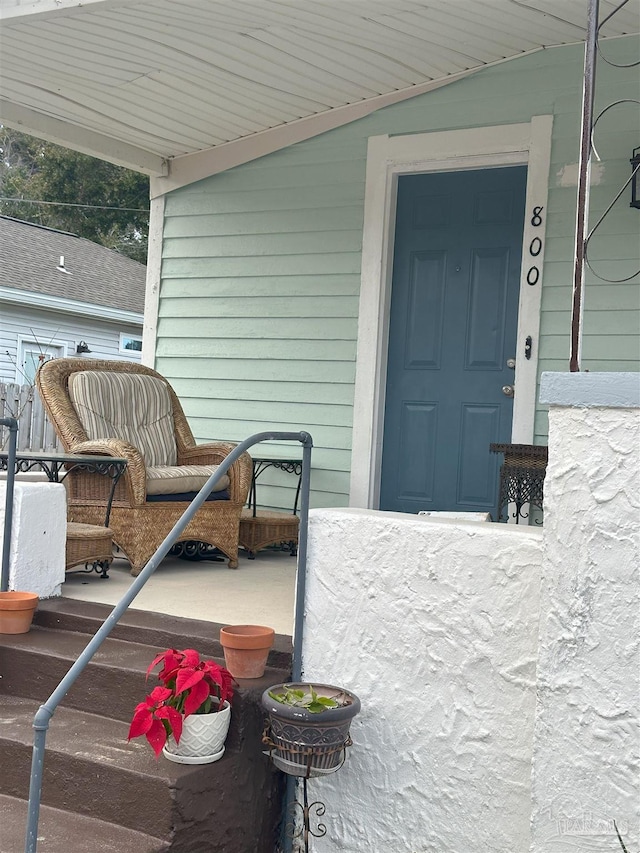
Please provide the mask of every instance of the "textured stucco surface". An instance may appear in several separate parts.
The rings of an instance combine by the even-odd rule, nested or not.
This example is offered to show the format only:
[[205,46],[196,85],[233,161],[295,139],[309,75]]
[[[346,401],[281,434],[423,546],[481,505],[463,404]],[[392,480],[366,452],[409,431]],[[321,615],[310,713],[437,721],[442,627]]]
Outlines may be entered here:
[[541,597],[541,630],[538,675],[538,701],[534,751],[532,832],[534,853],[620,851],[611,822],[616,821],[630,853],[640,850],[640,782],[638,712],[640,696],[640,589],[638,572],[640,560],[640,410],[629,409],[552,407],[550,414],[549,464],[545,486],[544,564]]
[[327,837],[313,840],[313,850],[376,853],[469,852],[520,853],[529,849],[530,775],[535,697],[535,669],[542,532],[525,527],[444,520],[362,510],[313,510],[310,519],[307,599],[303,655],[305,678],[323,680],[350,688],[362,699],[362,711],[352,725],[353,746],[345,766],[332,777],[310,781],[310,796],[326,802]]
[[[60,595],[65,573],[66,516],[66,492],[63,484],[49,483],[24,483],[16,482],[14,488],[14,503],[10,558],[9,589],[38,593],[41,599]],[[6,483],[2,482],[0,486],[0,531],[4,530]],[[2,536],[0,532],[0,554],[2,550]]]

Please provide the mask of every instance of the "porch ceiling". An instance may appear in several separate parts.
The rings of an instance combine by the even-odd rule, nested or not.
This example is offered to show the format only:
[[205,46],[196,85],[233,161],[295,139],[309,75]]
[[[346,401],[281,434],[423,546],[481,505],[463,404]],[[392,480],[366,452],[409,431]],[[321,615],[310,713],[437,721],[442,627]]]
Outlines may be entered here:
[[[5,124],[156,176],[165,175],[183,158],[243,144],[244,160],[297,140],[282,130],[295,127],[300,139],[488,65],[551,46],[584,40],[587,0],[242,0],[0,0],[0,120]],[[630,0],[602,31],[607,37],[639,32],[640,0]],[[613,0],[601,0],[601,21],[615,7]]]

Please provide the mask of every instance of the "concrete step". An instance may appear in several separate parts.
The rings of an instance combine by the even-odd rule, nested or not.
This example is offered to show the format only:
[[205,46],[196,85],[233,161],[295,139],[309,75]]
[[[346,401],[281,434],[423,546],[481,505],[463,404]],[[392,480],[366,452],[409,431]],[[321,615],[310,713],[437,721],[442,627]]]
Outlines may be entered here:
[[[127,828],[165,841],[189,838],[195,842],[200,834],[196,825],[212,822],[220,825],[232,818],[244,827],[261,826],[259,811],[265,803],[251,802],[249,792],[241,790],[249,775],[262,783],[261,795],[268,801],[270,789],[276,781],[272,806],[276,806],[277,779],[257,744],[245,743],[242,753],[227,750],[221,760],[213,764],[196,766],[174,764],[161,757],[158,761],[144,739],[127,742],[128,724],[92,714],[60,707],[54,716],[48,733],[43,779],[42,802],[48,806]],[[39,703],[19,697],[1,696],[0,701],[0,754],[2,766],[13,769],[1,779],[2,794],[23,799],[28,798],[33,735],[32,720]],[[229,802],[230,791],[234,791],[234,804]],[[215,846],[204,846],[203,851],[215,850]]]
[[[222,624],[129,609],[112,631],[110,637],[148,645],[161,649],[194,647],[205,657],[223,658],[223,651],[218,638]],[[62,597],[41,601],[34,616],[34,624],[44,627],[84,633],[93,635],[111,612],[112,606],[87,602]],[[292,640],[290,636],[276,634],[274,644],[268,659],[268,666],[276,669],[291,670]]]
[[[287,669],[268,668],[262,679],[238,681],[233,701],[231,725],[223,758],[212,765],[193,766],[172,764],[162,757],[157,761],[145,740],[125,741],[134,706],[158,683],[154,676],[146,683],[146,669],[157,653],[167,647],[196,648],[205,657],[216,657],[217,641],[212,639],[212,624],[137,612],[128,614],[116,637],[107,638],[54,715],[48,734],[44,766],[43,813],[44,840],[37,853],[87,853],[112,849],[101,842],[93,847],[77,840],[86,826],[85,839],[114,838],[114,851],[194,853],[272,853],[276,846],[285,780],[262,754],[263,716],[259,701],[264,688],[288,678],[290,657],[284,641],[277,660],[287,661]],[[37,622],[26,635],[0,635],[1,684],[0,715],[0,792],[10,813],[11,845],[18,837],[17,853],[23,849],[23,809],[28,790],[33,740],[32,717],[71,666],[111,608],[79,602],[42,602]],[[5,847],[4,821],[0,821],[0,853],[13,853],[13,847]],[[103,836],[96,824],[103,822],[108,829]]]
[[[167,647],[160,645],[151,646],[108,637],[65,697],[64,704],[68,707],[96,712],[124,721],[130,721],[134,708],[159,682],[153,674],[146,680],[147,668],[158,653]],[[55,630],[34,625],[27,634],[0,635],[0,655],[4,649],[3,678],[4,688],[11,694],[45,701],[87,645],[90,636],[75,631]],[[238,680],[233,705],[238,721],[247,705],[256,705],[265,688],[288,678],[286,671],[268,668],[261,679]],[[197,638],[185,638],[191,641],[186,647],[197,648]]]
[[[43,802],[53,807],[69,810],[163,838],[170,834],[173,823],[174,791],[181,786],[184,777],[192,775],[193,767],[172,764],[165,760],[157,760],[144,739],[127,742],[128,727],[126,723],[89,713],[61,707],[53,717],[48,733],[43,782]],[[2,781],[2,793],[27,799],[29,791],[29,778],[33,740],[33,717],[38,707],[38,701],[14,696],[0,696],[0,750],[3,766],[13,769]],[[209,774],[200,774],[221,777],[220,769],[208,764]],[[226,755],[221,759],[229,765],[234,759]],[[216,783],[211,779],[206,779],[207,788]]]
[[[123,827],[42,805],[39,824],[37,848],[39,853],[91,853],[98,850],[102,853],[166,853],[169,849],[169,843]],[[27,807],[26,800],[0,794],[0,853],[24,853]]]

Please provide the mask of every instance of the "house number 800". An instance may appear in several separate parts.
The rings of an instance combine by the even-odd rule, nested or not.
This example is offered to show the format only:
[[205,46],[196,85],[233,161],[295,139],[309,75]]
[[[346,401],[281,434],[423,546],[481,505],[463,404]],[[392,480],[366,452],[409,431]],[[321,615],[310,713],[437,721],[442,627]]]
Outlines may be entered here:
[[[533,286],[538,283],[540,276],[540,270],[536,265],[532,264],[527,271],[526,279],[528,284]],[[529,247],[529,253],[531,257],[536,257],[541,254],[543,245],[541,237],[536,236],[531,241]],[[539,227],[542,223],[542,216],[543,206],[537,206],[533,208],[532,215],[530,222],[532,227]]]

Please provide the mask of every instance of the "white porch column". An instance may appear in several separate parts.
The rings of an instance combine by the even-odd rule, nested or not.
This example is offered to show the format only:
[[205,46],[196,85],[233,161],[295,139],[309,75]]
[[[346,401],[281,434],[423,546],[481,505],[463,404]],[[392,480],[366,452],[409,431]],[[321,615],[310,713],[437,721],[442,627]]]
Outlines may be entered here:
[[[66,519],[66,490],[62,483],[31,483],[15,482],[9,573],[9,590],[37,593],[42,598],[60,596],[65,574]],[[0,530],[3,529],[5,509],[6,482],[0,482]],[[2,551],[2,543],[0,539],[0,555]]]
[[545,487],[544,539],[536,716],[533,756],[532,852],[537,853],[622,852],[612,824],[615,820],[629,852],[640,849],[640,818],[638,705],[640,697],[640,585],[638,572],[640,560],[640,374],[543,374],[540,399],[549,405],[549,465]]

